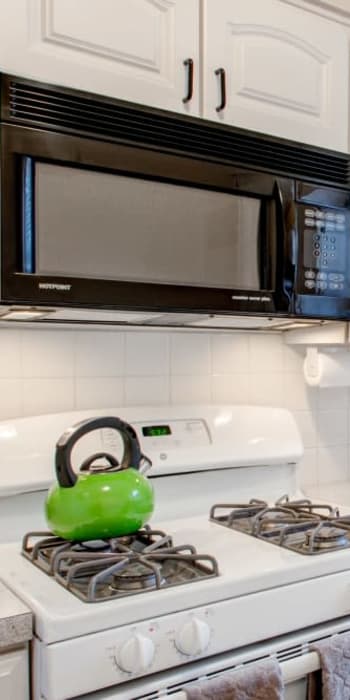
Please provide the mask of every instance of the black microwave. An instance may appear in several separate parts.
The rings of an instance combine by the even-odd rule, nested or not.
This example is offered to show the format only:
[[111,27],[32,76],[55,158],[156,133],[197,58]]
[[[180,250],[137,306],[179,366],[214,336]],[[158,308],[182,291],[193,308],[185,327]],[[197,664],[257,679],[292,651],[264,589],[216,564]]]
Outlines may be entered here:
[[177,314],[288,316],[319,318],[350,318],[350,217],[349,156],[167,112],[67,89],[3,75],[1,79],[1,303],[9,305],[58,308],[144,311]]

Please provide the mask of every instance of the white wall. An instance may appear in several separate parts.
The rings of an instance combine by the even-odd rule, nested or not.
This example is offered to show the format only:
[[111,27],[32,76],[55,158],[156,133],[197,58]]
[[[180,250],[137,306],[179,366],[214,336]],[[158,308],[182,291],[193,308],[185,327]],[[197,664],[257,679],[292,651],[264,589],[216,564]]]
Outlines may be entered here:
[[151,403],[156,404],[195,402],[230,402],[285,406],[293,411],[301,430],[306,450],[301,472],[303,483],[343,480],[349,476],[349,394],[347,389],[311,389],[306,387],[302,375],[302,350],[284,346],[283,336],[278,334],[228,333],[200,333],[156,331],[87,330],[14,328],[0,328],[0,419],[73,409],[130,405]]

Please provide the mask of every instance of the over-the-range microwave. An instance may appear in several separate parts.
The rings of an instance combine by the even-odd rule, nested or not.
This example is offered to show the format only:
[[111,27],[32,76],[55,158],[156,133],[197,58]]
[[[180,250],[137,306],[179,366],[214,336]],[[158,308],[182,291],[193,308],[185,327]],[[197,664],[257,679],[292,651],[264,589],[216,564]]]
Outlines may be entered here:
[[10,76],[1,75],[1,309],[19,309],[58,319],[131,321],[154,324],[215,325],[215,319],[243,316],[287,318],[350,319],[350,201],[349,156],[194,118]]

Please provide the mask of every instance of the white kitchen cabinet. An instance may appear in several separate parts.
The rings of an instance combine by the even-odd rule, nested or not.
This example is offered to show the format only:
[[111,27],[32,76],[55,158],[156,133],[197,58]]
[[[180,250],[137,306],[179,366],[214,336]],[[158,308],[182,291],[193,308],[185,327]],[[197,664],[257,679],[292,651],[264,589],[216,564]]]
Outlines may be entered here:
[[[348,110],[349,54],[347,29],[341,25],[278,0],[242,0],[234,3],[230,0],[205,0],[203,53],[205,82],[204,87],[204,117],[226,123],[300,141],[346,151],[348,150]],[[220,75],[214,73],[223,67],[226,72],[226,107],[217,111],[221,101]]]
[[199,0],[73,0],[0,0],[1,17],[0,26],[0,70],[26,77],[76,88],[162,108],[198,115],[199,91],[195,90],[192,99],[184,103],[188,88],[188,66],[183,62],[192,58],[195,73],[198,69],[199,47]]
[[[187,114],[203,116],[207,119],[348,152],[349,34],[346,26],[280,0],[160,0],[31,0],[0,0],[0,70],[11,73]],[[194,74],[193,95],[187,102],[183,101],[188,93],[188,58],[193,61]],[[218,111],[221,100],[220,88],[221,68],[225,70],[226,106]]]
[[29,700],[29,681],[28,658],[28,650],[25,648],[9,652],[0,653],[0,698],[3,700]]

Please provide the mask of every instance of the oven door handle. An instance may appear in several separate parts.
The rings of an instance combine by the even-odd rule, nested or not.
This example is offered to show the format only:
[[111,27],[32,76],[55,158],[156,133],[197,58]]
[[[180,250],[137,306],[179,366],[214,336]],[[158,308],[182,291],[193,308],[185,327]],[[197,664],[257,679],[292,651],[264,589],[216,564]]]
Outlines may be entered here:
[[[280,666],[284,685],[288,685],[299,680],[320,669],[320,662],[318,654],[315,652],[309,652],[285,661],[280,662]],[[187,694],[183,689],[175,694],[160,696],[166,698],[171,696],[171,700],[187,700]],[[237,670],[242,669],[243,665],[236,666]],[[225,675],[225,671],[221,674],[219,673],[214,677],[218,677],[221,675]],[[199,681],[191,681],[188,686]],[[201,679],[205,679],[201,673]],[[230,672],[235,671],[232,668]]]

